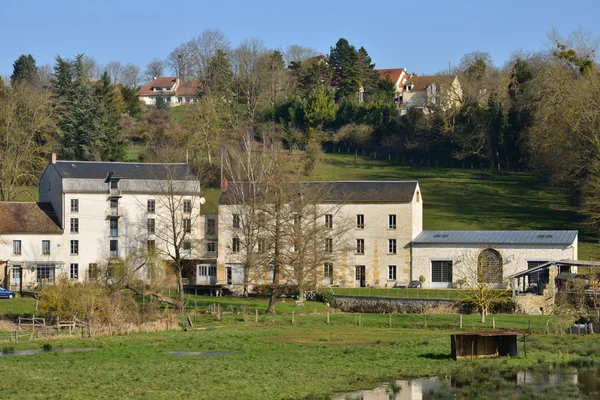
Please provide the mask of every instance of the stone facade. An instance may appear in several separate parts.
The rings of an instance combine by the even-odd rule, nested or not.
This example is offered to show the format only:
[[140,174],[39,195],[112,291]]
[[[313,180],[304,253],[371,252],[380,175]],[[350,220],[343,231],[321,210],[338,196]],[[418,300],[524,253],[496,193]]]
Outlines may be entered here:
[[[500,244],[478,245],[452,244],[444,245],[420,244],[412,243],[412,255],[413,279],[417,279],[421,276],[425,277],[424,287],[428,288],[435,287],[451,287],[464,277],[472,274],[476,268],[478,256],[483,250],[490,248],[497,250],[501,255],[503,263],[503,277],[528,269],[528,262],[534,262],[569,259],[577,260],[577,241],[570,245],[559,245],[555,246],[545,245],[515,245]],[[432,282],[432,261],[452,261],[452,282]]]

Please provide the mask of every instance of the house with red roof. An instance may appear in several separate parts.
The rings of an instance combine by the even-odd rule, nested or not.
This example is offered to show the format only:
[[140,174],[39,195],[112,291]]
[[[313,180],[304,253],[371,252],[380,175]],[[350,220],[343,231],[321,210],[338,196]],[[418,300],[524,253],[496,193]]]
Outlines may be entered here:
[[394,100],[399,106],[401,102],[400,99],[402,94],[403,88],[409,76],[407,73],[405,68],[393,68],[391,69],[378,69],[377,71],[379,74],[380,78],[384,80],[389,77],[394,84]]
[[192,103],[197,101],[202,88],[201,82],[195,81],[185,81],[181,80],[177,77],[155,77],[151,82],[140,87],[138,94],[141,101],[148,105],[155,105],[158,97],[162,95],[170,106],[175,106]]
[[409,75],[402,89],[401,96],[401,103],[403,114],[411,107],[416,107],[428,112],[433,112],[436,108],[444,110],[458,106],[462,98],[462,89],[459,81],[457,75],[437,75],[425,76]]

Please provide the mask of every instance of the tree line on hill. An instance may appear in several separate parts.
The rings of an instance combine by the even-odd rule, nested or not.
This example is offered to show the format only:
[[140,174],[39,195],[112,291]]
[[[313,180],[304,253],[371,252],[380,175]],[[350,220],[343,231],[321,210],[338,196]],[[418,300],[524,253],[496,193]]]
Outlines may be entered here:
[[[35,184],[50,149],[67,159],[119,161],[125,159],[127,149],[134,143],[142,148],[138,158],[143,161],[184,161],[185,149],[192,150],[195,159],[212,171],[208,179],[217,182],[219,157],[224,146],[245,140],[248,133],[265,146],[275,143],[306,151],[306,171],[310,172],[318,160],[322,144],[441,161],[461,160],[482,163],[493,169],[528,169],[572,190],[573,199],[581,203],[596,225],[600,225],[600,202],[596,201],[600,183],[600,79],[597,62],[597,40],[578,31],[565,38],[552,32],[547,50],[535,53],[516,52],[504,66],[495,66],[487,52],[468,53],[450,73],[457,76],[462,89],[455,107],[430,106],[427,113],[416,107],[401,110],[395,103],[394,81],[380,78],[366,49],[355,47],[342,37],[324,57],[311,48],[291,44],[285,51],[269,49],[258,39],[246,39],[234,48],[221,30],[207,30],[173,50],[164,60],[153,59],[142,73],[139,67],[112,62],[102,68],[93,58],[78,54],[72,59],[57,57],[54,67],[38,66],[31,55],[23,55],[15,61],[11,78],[0,83],[0,199],[12,200],[22,185]],[[203,84],[196,103],[176,108],[144,106],[136,97],[139,85],[165,73],[167,69],[183,80],[195,80]]]

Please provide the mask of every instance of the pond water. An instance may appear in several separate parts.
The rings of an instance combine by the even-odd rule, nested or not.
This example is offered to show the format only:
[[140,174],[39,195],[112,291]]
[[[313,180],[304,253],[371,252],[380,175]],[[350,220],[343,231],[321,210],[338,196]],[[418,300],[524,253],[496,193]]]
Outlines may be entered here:
[[84,352],[96,350],[98,349],[94,347],[90,347],[86,348],[68,348],[46,349],[36,349],[15,351],[5,352],[0,352],[0,356],[15,356],[34,355],[44,353],[63,353]]
[[[373,389],[338,394],[334,396],[332,400],[412,400],[450,398],[461,398],[461,393],[470,398],[517,398],[516,394],[526,398],[528,392],[540,392],[547,393],[546,399],[600,399],[600,366],[583,368],[565,367],[556,367],[549,371],[535,371],[529,370],[517,371],[504,377],[504,387],[490,390],[485,381],[476,383],[477,387],[469,383],[462,382],[453,376],[420,378],[412,378],[400,379],[383,384]],[[490,386],[494,387],[496,381]]]

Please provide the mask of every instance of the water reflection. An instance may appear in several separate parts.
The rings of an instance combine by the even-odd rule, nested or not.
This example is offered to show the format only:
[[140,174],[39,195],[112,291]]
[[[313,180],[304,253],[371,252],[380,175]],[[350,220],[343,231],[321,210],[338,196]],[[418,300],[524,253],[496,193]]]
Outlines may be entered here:
[[[495,395],[511,397],[511,394],[524,396],[526,392],[538,392],[549,393],[547,399],[562,398],[568,393],[568,398],[577,399],[600,399],[600,366],[583,368],[567,367],[555,367],[550,370],[527,370],[517,371],[513,374],[504,375],[504,379],[507,384],[504,388],[496,388]],[[446,377],[416,378],[402,379],[383,384],[374,389],[340,394],[333,397],[334,400],[418,400],[445,397],[443,395],[460,398],[462,392],[468,397],[473,394],[471,385],[481,385],[482,381],[474,383],[460,381],[452,376]],[[486,398],[485,394],[474,398]]]
[[66,353],[81,352],[85,352],[90,351],[98,349],[94,347],[89,347],[87,348],[68,348],[46,349],[40,349],[24,350],[16,351],[0,352],[0,356],[12,356],[33,355],[45,353]]

